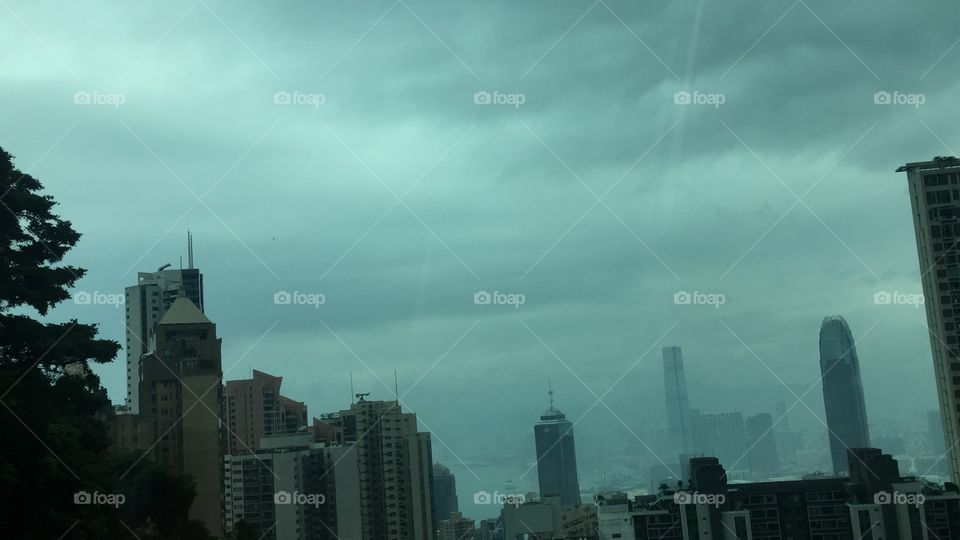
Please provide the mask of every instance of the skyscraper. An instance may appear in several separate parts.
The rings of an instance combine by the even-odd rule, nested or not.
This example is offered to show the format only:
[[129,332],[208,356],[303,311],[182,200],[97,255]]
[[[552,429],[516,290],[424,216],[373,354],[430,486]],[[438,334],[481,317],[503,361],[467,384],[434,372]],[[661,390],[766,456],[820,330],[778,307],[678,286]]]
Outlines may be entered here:
[[562,505],[580,504],[580,495],[573,429],[572,423],[568,421],[563,413],[554,407],[552,387],[549,391],[550,405],[534,428],[540,494],[542,499],[552,495],[559,496]]
[[952,158],[935,158],[931,161],[910,163],[898,168],[896,172],[906,172],[908,181],[926,312],[944,435],[947,458],[953,482],[960,482],[960,416],[960,339],[960,265],[957,246],[960,232],[960,159]]
[[677,454],[692,452],[692,429],[687,390],[682,355],[680,346],[663,347],[664,386],[665,390],[668,430],[674,450]]
[[163,266],[154,272],[138,272],[138,284],[125,288],[125,345],[127,365],[127,398],[125,404],[128,412],[135,414],[139,412],[140,358],[149,351],[154,328],[179,295],[184,294],[202,313],[204,309],[202,273],[193,266],[192,237],[188,231],[188,269],[168,269],[169,264]]
[[859,363],[852,334],[846,321],[841,316],[825,317],[821,327],[819,341],[824,404],[834,473],[838,475],[847,473],[848,465],[847,449],[865,448],[870,446],[870,440]]
[[448,468],[441,464],[437,463],[433,465],[432,491],[434,512],[434,528],[439,530],[441,521],[450,519],[452,514],[459,511],[459,504],[456,489],[456,484],[455,477]]

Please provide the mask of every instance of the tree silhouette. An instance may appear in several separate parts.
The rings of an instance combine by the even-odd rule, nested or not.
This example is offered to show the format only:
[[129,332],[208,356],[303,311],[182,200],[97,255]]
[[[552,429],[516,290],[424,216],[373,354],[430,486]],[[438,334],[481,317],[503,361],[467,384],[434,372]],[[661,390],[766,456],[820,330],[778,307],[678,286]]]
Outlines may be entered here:
[[[73,538],[124,538],[135,532],[141,538],[201,539],[210,537],[200,523],[187,521],[187,513],[195,492],[190,480],[171,476],[149,461],[127,475],[135,458],[110,455],[106,426],[100,418],[111,406],[97,376],[88,369],[90,363],[111,362],[120,348],[117,342],[97,338],[97,326],[72,320],[63,323],[44,320],[51,308],[70,297],[69,289],[86,273],[84,269],[61,263],[80,237],[70,223],[53,213],[55,202],[37,179],[14,168],[11,155],[0,147],[0,434],[0,539]],[[82,504],[82,492],[124,494],[124,505]]]

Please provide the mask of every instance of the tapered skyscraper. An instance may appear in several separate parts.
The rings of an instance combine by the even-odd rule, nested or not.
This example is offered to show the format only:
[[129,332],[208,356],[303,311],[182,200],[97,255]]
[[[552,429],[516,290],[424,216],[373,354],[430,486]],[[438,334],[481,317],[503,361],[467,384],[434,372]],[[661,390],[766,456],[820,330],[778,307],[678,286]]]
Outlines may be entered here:
[[[960,161],[956,158],[935,158],[931,161],[910,163],[899,168],[897,172],[906,172],[909,189],[929,332],[948,464],[953,482],[960,482],[960,384],[957,374],[960,369],[960,272],[960,261],[957,256],[960,230]],[[892,299],[888,296],[882,299],[889,303]]]
[[537,459],[538,476],[541,498],[551,495],[559,495],[563,505],[580,504],[580,496],[573,429],[572,423],[566,419],[564,414],[553,406],[553,393],[552,388],[549,392],[550,405],[534,428]]
[[680,346],[663,347],[663,359],[664,381],[668,429],[675,453],[684,454],[692,452],[692,429],[687,390],[682,356]]
[[848,472],[847,449],[864,448],[870,447],[870,440],[859,363],[852,334],[846,321],[840,315],[824,318],[821,328],[819,340],[823,395],[834,474],[840,475]]

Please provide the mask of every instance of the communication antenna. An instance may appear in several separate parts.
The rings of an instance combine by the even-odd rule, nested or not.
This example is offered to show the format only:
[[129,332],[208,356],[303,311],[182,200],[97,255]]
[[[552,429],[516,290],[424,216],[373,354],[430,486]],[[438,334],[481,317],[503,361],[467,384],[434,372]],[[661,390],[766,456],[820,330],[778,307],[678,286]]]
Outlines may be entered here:
[[354,389],[353,376],[351,371],[350,376],[350,382],[351,404],[352,406],[355,402],[355,398],[356,394],[354,393]]
[[188,228],[187,234],[188,233],[188,269],[194,269],[194,262],[193,245],[192,234]]
[[554,392],[552,388],[552,382],[550,378],[548,378],[548,390],[549,402],[550,408],[553,408],[554,402],[553,396]]
[[399,398],[398,385],[398,381],[397,370],[394,370],[395,382],[395,397],[397,405],[399,406]]

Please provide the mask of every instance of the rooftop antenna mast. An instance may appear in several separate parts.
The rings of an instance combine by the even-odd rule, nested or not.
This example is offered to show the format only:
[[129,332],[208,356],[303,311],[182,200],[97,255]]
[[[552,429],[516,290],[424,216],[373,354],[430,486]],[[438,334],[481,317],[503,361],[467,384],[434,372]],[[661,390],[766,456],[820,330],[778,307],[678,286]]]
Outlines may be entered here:
[[397,405],[399,406],[399,398],[400,400],[398,389],[398,381],[397,370],[394,370],[395,382],[395,397]]
[[192,234],[188,228],[188,269],[194,269],[194,262],[193,245]]
[[552,382],[550,378],[548,378],[548,388],[549,404],[551,409],[552,409],[554,405],[554,401],[553,396],[554,392],[552,388]]
[[350,385],[351,401],[351,405],[355,404],[355,398],[356,394],[354,393],[354,389],[353,376],[351,371],[350,376]]

